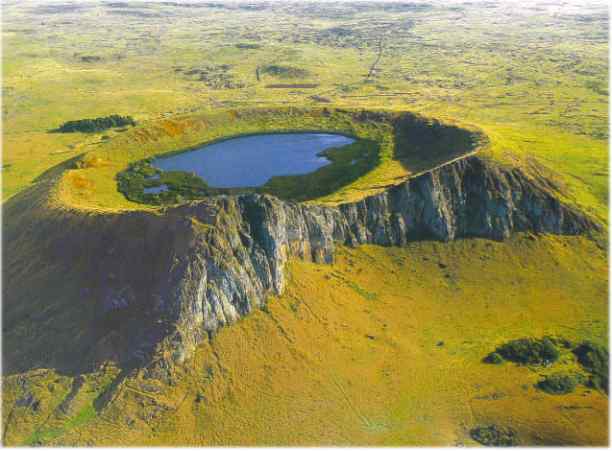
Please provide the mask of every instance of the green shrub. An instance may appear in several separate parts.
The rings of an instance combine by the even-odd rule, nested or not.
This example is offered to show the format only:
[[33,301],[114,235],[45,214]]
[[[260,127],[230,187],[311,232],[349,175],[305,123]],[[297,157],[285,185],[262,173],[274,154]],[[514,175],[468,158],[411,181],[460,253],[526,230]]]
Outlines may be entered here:
[[[226,190],[209,188],[203,179],[191,173],[180,171],[172,171],[164,172],[152,166],[149,159],[131,164],[127,169],[117,174],[118,190],[131,201],[159,205],[179,203],[188,200],[192,200],[204,197],[208,195],[225,193]],[[163,187],[167,189],[156,193],[147,193],[143,190],[147,188]]]
[[131,116],[110,115],[105,117],[100,117],[92,119],[85,119],[70,121],[66,122],[53,131],[60,133],[70,133],[77,132],[90,133],[103,131],[115,127],[123,127],[129,125],[133,126],[137,124]]
[[591,376],[589,381],[590,385],[597,389],[602,390],[608,393],[609,375],[609,356],[608,351],[605,347],[597,345],[586,340],[572,351],[576,356],[580,365],[589,372]]
[[281,78],[304,78],[310,74],[307,70],[290,66],[272,65],[267,65],[261,69],[261,72],[269,75]]
[[493,364],[500,364],[504,362],[504,360],[500,354],[496,352],[491,352],[493,353],[488,354],[483,360],[484,363]]
[[536,388],[547,393],[557,395],[570,393],[574,391],[577,385],[577,378],[574,376],[562,374],[554,374],[546,376],[536,384]]
[[483,426],[475,428],[470,431],[470,436],[479,443],[486,446],[499,447],[517,446],[518,440],[516,432],[510,428],[493,425]]
[[524,338],[511,341],[497,348],[496,352],[506,360],[527,365],[548,365],[557,361],[559,357],[559,353],[557,349],[550,339],[546,338],[540,339]]

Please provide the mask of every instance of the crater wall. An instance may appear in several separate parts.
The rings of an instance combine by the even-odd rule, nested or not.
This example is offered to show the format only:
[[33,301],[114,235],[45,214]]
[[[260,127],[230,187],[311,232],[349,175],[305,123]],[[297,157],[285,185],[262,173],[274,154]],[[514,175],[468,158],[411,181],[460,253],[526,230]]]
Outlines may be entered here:
[[[171,349],[173,360],[180,362],[186,358],[203,339],[264,305],[269,294],[281,294],[285,286],[284,266],[291,256],[321,263],[332,263],[336,245],[355,246],[368,243],[386,246],[400,246],[415,240],[428,239],[444,241],[467,237],[477,237],[502,240],[514,232],[577,234],[600,228],[590,218],[563,204],[544,186],[524,175],[520,170],[504,168],[476,157],[469,157],[409,180],[380,194],[336,207],[325,207],[286,202],[268,195],[249,194],[234,196],[218,196],[166,209],[160,214],[139,212],[111,215],[88,215],[58,211],[39,223],[46,229],[43,256],[68,268],[78,262],[86,300],[80,308],[89,310],[94,337],[91,351],[99,359],[112,357],[133,364],[145,364],[158,349]],[[24,230],[9,228],[7,245],[11,247],[31,238]],[[15,308],[11,298],[17,289],[10,283],[5,289],[5,310]],[[115,345],[109,345],[109,336],[113,336]]]

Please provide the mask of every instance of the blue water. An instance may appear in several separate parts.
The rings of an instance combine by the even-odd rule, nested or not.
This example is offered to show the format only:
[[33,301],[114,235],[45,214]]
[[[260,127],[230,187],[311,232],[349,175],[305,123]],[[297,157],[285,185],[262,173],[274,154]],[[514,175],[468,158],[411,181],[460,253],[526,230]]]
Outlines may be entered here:
[[167,157],[161,157],[152,161],[153,166],[164,171],[180,171],[193,172],[205,180],[209,186],[217,188],[254,187],[263,185],[273,176],[307,174],[331,162],[324,157],[316,155],[323,150],[334,147],[340,147],[355,142],[353,138],[335,134],[319,133],[289,133],[247,136],[231,139]]
[[157,194],[168,190],[168,186],[165,184],[161,184],[163,185],[152,187],[145,187],[144,189],[144,193],[147,194]]

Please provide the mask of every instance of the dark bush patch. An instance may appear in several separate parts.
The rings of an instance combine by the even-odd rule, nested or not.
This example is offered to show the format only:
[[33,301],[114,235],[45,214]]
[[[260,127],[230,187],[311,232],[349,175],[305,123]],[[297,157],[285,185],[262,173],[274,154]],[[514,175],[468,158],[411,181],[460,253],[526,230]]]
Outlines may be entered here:
[[[120,172],[117,176],[118,190],[126,196],[129,200],[156,205],[171,204],[201,198],[208,195],[225,193],[224,190],[209,188],[203,179],[191,173],[180,171],[161,171],[153,167],[148,159],[130,165],[127,170]],[[155,188],[162,187],[167,188],[158,192],[144,192],[145,188]]]
[[547,337],[555,346],[560,347],[567,349],[572,349],[575,345],[569,340],[561,337],[549,336]]
[[484,363],[493,364],[500,364],[504,362],[504,360],[500,354],[496,352],[491,352],[493,353],[488,354],[483,360]]
[[105,117],[100,117],[92,119],[85,119],[70,121],[66,122],[52,132],[63,133],[70,133],[77,132],[90,133],[103,131],[115,127],[124,127],[128,125],[134,126],[137,124],[131,116],[110,115]]
[[261,48],[261,45],[260,44],[250,43],[239,43],[235,45],[236,48],[241,49],[257,49]]
[[195,80],[202,82],[207,86],[213,89],[239,89],[245,86],[243,82],[235,80],[231,70],[232,66],[225,64],[218,65],[210,64],[202,67],[182,68],[175,68],[175,72],[181,72],[186,79]]
[[605,347],[597,345],[586,340],[572,351],[576,356],[580,365],[590,373],[589,385],[593,387],[604,391],[608,394],[609,374],[609,356],[608,351]]
[[331,103],[331,99],[327,98],[327,97],[316,95],[314,95],[309,98],[312,99],[314,101],[322,103]]
[[557,361],[559,357],[559,353],[557,349],[550,339],[546,338],[540,339],[524,338],[511,341],[497,348],[496,352],[506,360],[527,365],[548,365]]
[[308,76],[309,72],[304,69],[290,66],[272,65],[268,65],[261,68],[261,72],[265,74],[281,78],[304,78]]
[[353,114],[353,120],[360,122],[382,122],[393,119],[388,113],[384,112],[364,110],[359,111]]
[[103,60],[103,58],[99,56],[93,55],[85,55],[81,56],[78,56],[78,58],[81,62],[90,63],[99,62]]
[[572,393],[575,389],[578,381],[576,376],[561,374],[553,374],[545,377],[536,384],[536,388],[547,393],[556,395]]
[[474,428],[470,432],[470,436],[479,443],[486,446],[499,447],[518,446],[518,440],[516,432],[511,428],[493,425],[483,426]]

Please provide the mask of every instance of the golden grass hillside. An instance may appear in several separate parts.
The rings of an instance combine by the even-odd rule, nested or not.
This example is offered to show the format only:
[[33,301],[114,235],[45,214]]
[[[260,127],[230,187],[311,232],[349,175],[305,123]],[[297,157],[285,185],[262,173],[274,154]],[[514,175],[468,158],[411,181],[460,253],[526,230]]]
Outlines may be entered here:
[[[474,445],[468,431],[479,425],[498,424],[516,429],[521,444],[544,445],[604,445],[607,441],[607,396],[598,391],[581,387],[569,395],[548,395],[533,387],[542,375],[562,371],[581,371],[572,355],[564,352],[560,361],[551,367],[524,367],[509,362],[499,366],[483,364],[481,359],[504,341],[529,336],[555,336],[577,341],[587,339],[604,344],[607,336],[607,263],[605,253],[587,239],[520,235],[502,244],[483,240],[462,240],[451,243],[414,243],[402,249],[369,246],[340,250],[332,266],[293,261],[289,271],[291,281],[283,296],[270,300],[269,307],[220,332],[213,340],[202,345],[193,360],[173,370],[166,381],[148,378],[144,370],[123,380],[112,403],[99,412],[96,401],[119,371],[110,366],[84,376],[84,386],[66,414],[57,409],[70,391],[73,378],[45,368],[6,378],[3,410],[11,415],[4,431],[6,444],[119,445],[455,445]],[[26,376],[41,404],[37,413],[24,418],[25,407],[10,407],[21,396],[20,379]]]

